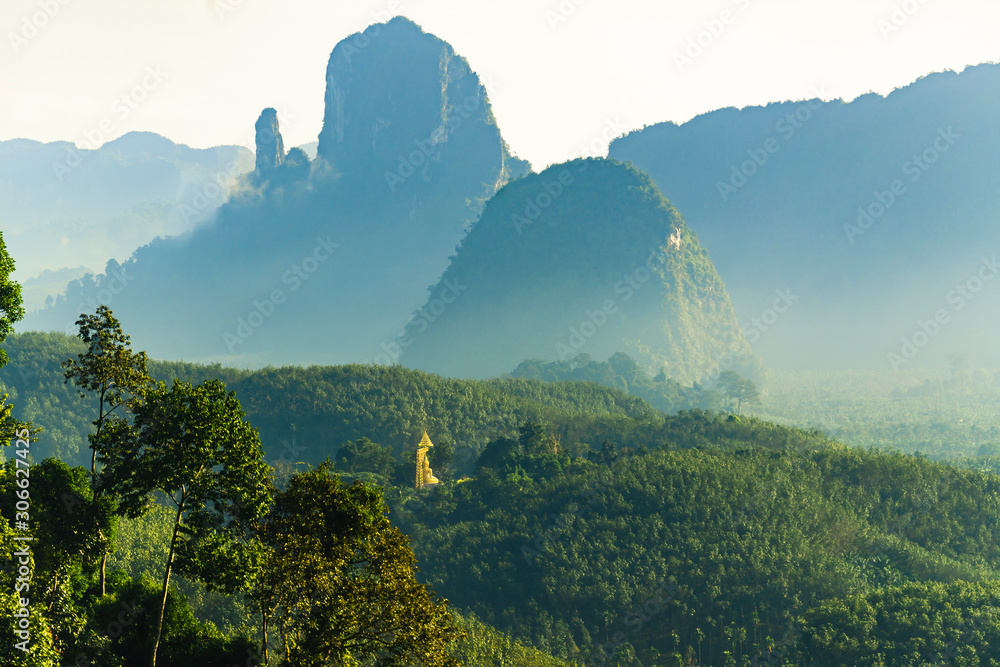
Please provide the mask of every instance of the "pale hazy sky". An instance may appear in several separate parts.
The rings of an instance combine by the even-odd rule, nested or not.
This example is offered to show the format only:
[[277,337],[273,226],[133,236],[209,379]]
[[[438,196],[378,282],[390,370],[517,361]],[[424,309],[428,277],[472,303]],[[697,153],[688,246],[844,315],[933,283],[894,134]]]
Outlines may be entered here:
[[[852,98],[869,91],[886,93],[927,73],[1000,60],[1000,2],[979,0],[712,0],[695,2],[684,0],[361,0],[0,0],[0,140],[23,137],[44,141],[71,140],[83,146],[88,136],[109,140],[133,130],[150,130],[195,147],[229,144],[252,145],[252,125],[263,107],[278,108],[286,147],[315,140],[321,128],[326,60],[338,40],[392,14],[403,14],[452,45],[487,82],[500,126],[512,149],[538,168],[579,155],[583,147],[609,132],[669,120],[679,122],[717,108],[817,96]],[[689,62],[679,64],[677,57],[698,37],[707,46]],[[121,101],[140,85],[136,99]]]

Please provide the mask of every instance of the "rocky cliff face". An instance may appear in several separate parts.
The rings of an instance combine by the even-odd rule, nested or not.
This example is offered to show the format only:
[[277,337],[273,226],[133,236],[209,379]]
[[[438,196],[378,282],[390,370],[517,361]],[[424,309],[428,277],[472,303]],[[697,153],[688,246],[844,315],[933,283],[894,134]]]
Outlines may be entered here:
[[[370,174],[393,193],[412,191],[417,183],[443,178],[466,177],[466,184],[477,188],[488,197],[507,177],[524,175],[527,165],[512,157],[497,128],[485,88],[466,60],[447,43],[422,31],[419,26],[401,16],[374,26],[339,43],[331,55],[326,72],[326,111],[317,154],[340,172]],[[485,171],[496,172],[497,179],[482,180]]]
[[283,163],[285,156],[283,141],[280,133],[277,112],[274,108],[266,108],[261,113],[255,125],[256,167],[256,171],[260,176],[265,176],[271,173]]

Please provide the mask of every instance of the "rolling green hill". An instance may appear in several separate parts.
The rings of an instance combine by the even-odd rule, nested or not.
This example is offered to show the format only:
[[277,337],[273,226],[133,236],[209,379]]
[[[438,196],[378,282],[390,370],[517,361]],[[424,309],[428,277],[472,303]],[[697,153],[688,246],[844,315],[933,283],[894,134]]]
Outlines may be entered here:
[[[151,375],[161,381],[221,379],[237,394],[251,423],[260,431],[268,461],[317,463],[336,454],[341,444],[364,436],[390,447],[397,457],[415,446],[426,429],[435,443],[451,445],[456,451],[458,469],[468,469],[476,454],[491,438],[514,430],[525,421],[546,421],[571,433],[576,423],[613,425],[626,419],[650,419],[660,414],[646,402],[617,390],[590,383],[551,383],[522,379],[498,379],[486,381],[454,380],[403,368],[364,365],[269,368],[251,372],[210,365],[152,361],[149,366]],[[12,362],[0,371],[0,381],[19,415],[44,429],[37,456],[57,456],[70,463],[89,466],[89,455],[83,456],[92,416],[90,403],[64,382],[60,363],[84,350],[78,339],[59,334],[26,333],[10,337],[5,346]]]

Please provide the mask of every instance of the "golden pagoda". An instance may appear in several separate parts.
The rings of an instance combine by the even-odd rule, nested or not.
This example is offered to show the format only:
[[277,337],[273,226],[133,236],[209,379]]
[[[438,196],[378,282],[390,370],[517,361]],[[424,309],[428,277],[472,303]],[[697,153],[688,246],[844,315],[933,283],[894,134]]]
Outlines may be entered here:
[[429,448],[434,446],[425,431],[417,449],[416,462],[416,489],[419,490],[426,486],[438,484],[439,480],[434,476],[427,459],[427,453]]

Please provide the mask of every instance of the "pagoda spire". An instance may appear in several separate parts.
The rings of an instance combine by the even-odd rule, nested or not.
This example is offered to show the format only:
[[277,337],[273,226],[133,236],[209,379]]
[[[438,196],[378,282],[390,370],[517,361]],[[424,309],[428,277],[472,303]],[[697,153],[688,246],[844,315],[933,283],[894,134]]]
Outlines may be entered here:
[[434,446],[425,430],[421,440],[417,447],[416,462],[415,488],[419,490],[426,486],[438,484],[439,480],[434,476],[427,459],[427,451]]

